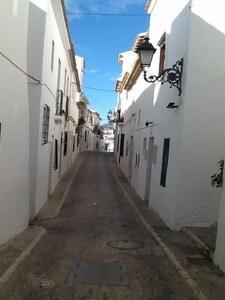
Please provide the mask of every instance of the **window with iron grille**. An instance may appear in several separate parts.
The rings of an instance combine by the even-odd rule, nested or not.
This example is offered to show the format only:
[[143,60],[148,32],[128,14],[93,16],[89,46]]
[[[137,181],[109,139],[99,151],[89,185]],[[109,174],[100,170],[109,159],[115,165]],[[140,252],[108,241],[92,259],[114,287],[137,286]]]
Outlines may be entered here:
[[64,139],[64,157],[67,153],[68,139],[68,132],[65,132]]
[[43,115],[42,132],[42,144],[44,144],[48,143],[49,124],[50,114],[50,110],[49,106],[45,105],[43,109]]

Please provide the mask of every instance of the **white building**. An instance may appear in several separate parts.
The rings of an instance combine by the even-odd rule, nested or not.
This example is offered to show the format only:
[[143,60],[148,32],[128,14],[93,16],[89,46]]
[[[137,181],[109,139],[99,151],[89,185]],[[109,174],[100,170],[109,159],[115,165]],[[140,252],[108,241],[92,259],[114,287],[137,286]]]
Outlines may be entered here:
[[[223,95],[225,91],[224,79],[225,75],[225,69],[223,65],[223,53],[220,49],[225,49],[225,41],[224,37],[225,25],[223,21],[221,1],[217,0],[209,6],[202,0],[175,0],[171,2],[166,0],[147,1],[146,9],[151,16],[149,32],[151,42],[157,50],[153,58],[149,73],[158,75],[161,69],[169,68],[178,61],[183,59],[183,70],[180,96],[177,88],[166,83],[162,86],[160,82],[150,83],[144,81],[142,72],[138,64],[137,50],[144,38],[144,34],[138,35],[132,50],[120,54],[119,60],[122,64],[122,78],[118,79],[116,87],[118,94],[118,112],[122,118],[117,129],[118,136],[115,151],[121,168],[136,190],[138,194],[153,210],[157,212],[170,228],[177,230],[184,226],[209,226],[218,220],[218,210],[221,190],[211,187],[211,177],[218,169],[217,162],[224,158],[224,148],[225,132],[223,128],[223,121],[225,110]],[[168,103],[174,103],[175,109],[167,109]]]
[[83,94],[83,97],[79,103],[78,104],[79,109],[80,111],[78,125],[79,142],[78,145],[80,152],[89,151],[94,151],[98,150],[99,146],[100,124],[101,119],[99,114],[95,111],[88,108],[89,103],[86,97]]
[[29,116],[29,107],[27,81],[31,81],[21,70],[27,71],[27,44],[28,12],[29,6],[27,1],[18,2],[5,0],[0,2],[0,66],[1,70],[0,74],[1,90],[0,113],[0,189],[1,193],[0,200],[0,244],[27,226],[29,218]]
[[3,0],[0,5],[1,43],[1,51],[0,62],[2,71],[2,97],[0,113],[1,133],[1,152],[0,156],[1,164],[0,173],[2,194],[1,198],[0,221],[0,244],[18,232],[27,227],[29,219],[33,219],[55,188],[61,178],[73,161],[76,155],[76,129],[78,121],[78,112],[77,103],[81,92],[74,51],[70,36],[64,3],[62,0],[37,0],[21,1]]
[[76,129],[78,118],[76,102],[77,93],[80,92],[79,80],[77,71],[74,51],[70,36],[65,10],[64,2],[59,0],[55,1],[46,0],[40,1],[29,1],[28,52],[28,71],[41,81],[41,84],[29,84],[30,114],[30,218],[34,218],[47,199],[48,195],[52,193],[62,176],[69,167],[75,157]]
[[100,146],[99,150],[103,152],[114,152],[114,125],[113,121],[109,121],[111,122],[105,124],[101,126],[100,131],[101,132],[100,137]]

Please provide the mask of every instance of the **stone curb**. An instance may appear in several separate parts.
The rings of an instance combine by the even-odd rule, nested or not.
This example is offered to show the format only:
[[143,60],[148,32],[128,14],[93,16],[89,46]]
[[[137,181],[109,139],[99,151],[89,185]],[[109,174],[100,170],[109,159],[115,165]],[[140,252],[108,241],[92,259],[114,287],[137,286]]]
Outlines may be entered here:
[[189,229],[185,228],[183,228],[182,227],[181,232],[193,242],[202,253],[203,255],[212,261],[213,261],[214,254],[212,250],[210,250],[210,248],[194,233]]
[[45,228],[33,226],[40,229],[40,231],[39,233],[26,248],[21,254],[10,266],[4,273],[0,278],[0,284],[1,284],[5,283],[16,269],[19,264],[28,256],[34,247],[35,247],[42,237],[46,232]]
[[115,178],[121,188],[129,203],[136,213],[140,219],[142,223],[146,228],[151,235],[162,249],[164,251],[168,258],[174,266],[179,274],[183,279],[189,287],[196,299],[201,300],[209,300],[207,296],[202,292],[194,280],[184,268],[178,260],[173,252],[171,251],[160,237],[149,223],[144,217],[134,203],[126,191],[124,187],[117,176],[117,175],[113,166],[112,164],[112,170]]

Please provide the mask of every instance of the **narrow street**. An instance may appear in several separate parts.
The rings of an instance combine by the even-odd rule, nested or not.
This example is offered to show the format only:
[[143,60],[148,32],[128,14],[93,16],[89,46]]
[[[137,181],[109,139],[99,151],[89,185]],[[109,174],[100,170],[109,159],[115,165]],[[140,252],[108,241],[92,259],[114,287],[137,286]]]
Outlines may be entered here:
[[0,300],[45,300],[49,299],[82,300],[148,300],[152,299],[163,300],[185,300],[196,299],[190,288],[171,262],[168,257],[146,228],[134,208],[128,200],[119,183],[120,177],[116,176],[113,164],[113,154],[90,152],[86,154],[75,174],[72,184],[58,217],[49,219],[39,219],[34,224],[46,229],[46,233],[32,251],[28,258],[18,265],[16,270],[0,289]]

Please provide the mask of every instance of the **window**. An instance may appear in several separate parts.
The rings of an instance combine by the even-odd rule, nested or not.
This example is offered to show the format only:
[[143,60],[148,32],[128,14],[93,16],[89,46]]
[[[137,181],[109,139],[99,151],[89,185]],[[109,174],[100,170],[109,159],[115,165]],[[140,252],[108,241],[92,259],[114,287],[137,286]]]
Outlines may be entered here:
[[51,58],[51,70],[53,73],[54,65],[54,57],[55,45],[53,40],[52,39],[52,43]]
[[55,139],[54,144],[54,159],[53,168],[54,170],[58,169],[58,141],[59,140]]
[[87,140],[87,131],[85,129],[85,143]]
[[158,44],[160,47],[160,54],[159,69],[159,74],[161,74],[165,67],[165,51],[166,47],[165,38],[165,33],[160,40]]
[[169,153],[170,140],[171,139],[168,138],[164,139],[163,155],[162,160],[162,162],[161,176],[160,185],[164,187],[165,187],[166,181],[167,169],[168,165]]
[[45,105],[43,109],[43,115],[42,132],[42,144],[44,144],[48,143],[49,124],[50,113],[50,109],[49,106]]
[[67,155],[67,150],[68,146],[67,148],[68,144],[68,132],[65,132],[64,137],[64,156]]

